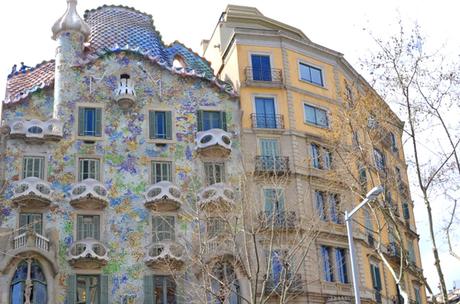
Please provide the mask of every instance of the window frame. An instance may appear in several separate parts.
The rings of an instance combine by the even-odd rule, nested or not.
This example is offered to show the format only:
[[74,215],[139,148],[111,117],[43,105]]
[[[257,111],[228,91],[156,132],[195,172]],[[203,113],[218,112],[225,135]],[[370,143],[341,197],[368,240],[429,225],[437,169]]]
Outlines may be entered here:
[[196,110],[196,121],[197,130],[198,132],[202,132],[210,130],[216,128],[204,129],[204,113],[207,112],[215,112],[219,113],[220,126],[221,127],[217,129],[221,129],[225,131],[228,131],[228,121],[225,109],[223,109],[215,107],[201,107]]
[[[209,186],[218,183],[225,183],[226,181],[226,165],[225,161],[204,161],[203,164],[205,185]],[[217,181],[216,168],[216,167],[220,167],[220,181]],[[209,170],[209,168],[212,168],[212,176],[208,176]],[[210,181],[212,180],[213,182]]]
[[23,179],[28,178],[25,176],[26,166],[26,159],[40,159],[42,160],[41,169],[41,177],[37,177],[43,180],[46,180],[46,171],[45,169],[47,165],[46,159],[45,155],[27,154],[22,157],[21,177]]
[[[155,184],[161,181],[168,181],[172,183],[174,183],[175,171],[174,164],[173,160],[160,158],[156,159],[156,158],[150,160],[149,171],[149,180],[151,185]],[[163,164],[169,164],[169,170],[170,178],[165,180],[166,179],[161,179],[160,181],[156,181],[154,173],[154,168],[153,170],[154,163]]]
[[[176,127],[175,123],[176,119],[176,112],[172,109],[168,107],[149,107],[146,111],[145,118],[146,116],[147,126],[145,132],[145,137],[147,141],[148,142],[162,144],[174,143],[176,140]],[[151,131],[150,117],[151,119],[151,112],[165,112],[165,113],[169,112],[170,114],[171,124],[170,129],[171,135],[170,133],[170,138],[160,138],[152,137]],[[168,114],[167,116],[166,114],[166,120],[167,118]]]
[[[373,150],[373,158],[375,166],[377,170],[382,172],[386,172],[387,168],[387,164],[386,157],[383,151],[374,147]],[[376,155],[378,155],[381,159],[381,163],[383,164],[379,164],[379,161],[377,160]]]
[[[153,243],[157,243],[171,241],[176,241],[176,224],[177,220],[175,216],[171,214],[155,214],[150,217],[152,230],[151,231],[152,235],[151,239]],[[161,224],[169,228],[161,231],[157,229],[160,223],[156,222],[157,220],[161,221]],[[160,235],[166,235],[169,234],[169,238],[165,237],[165,238],[160,237]],[[172,220],[172,223],[167,221]]]
[[44,220],[43,213],[30,211],[25,211],[25,210],[21,212],[18,212],[17,223],[17,227],[20,235],[27,231],[27,229],[23,229],[21,225],[22,220],[21,219],[22,216],[27,216],[27,221],[26,225],[30,225],[30,217],[33,216],[40,216],[40,232],[35,231],[35,224],[31,227],[34,232],[39,234],[43,236],[44,226]]
[[[324,67],[319,66],[306,61],[301,59],[300,58],[297,62],[298,78],[299,81],[305,83],[312,85],[313,85],[320,88],[327,89],[325,75],[325,71]],[[310,68],[310,78],[311,76],[311,69],[317,70],[320,72],[321,78],[321,84],[311,81],[302,78],[301,65]]]
[[[252,72],[253,72],[252,60],[252,56],[254,55],[259,56],[267,56],[269,57],[270,65],[270,69],[273,70],[274,68],[273,56],[272,52],[251,51],[250,51],[248,53],[248,67],[250,67]],[[272,82],[273,82],[273,78],[271,74],[270,75],[271,79],[270,81],[266,80],[254,80],[254,76],[252,73],[252,78],[249,80],[253,81]]]
[[[154,275],[153,278],[153,302],[157,304],[157,297],[161,297],[162,301],[159,302],[162,303],[168,303],[168,289],[173,286],[174,294],[174,303],[177,303],[178,295],[177,296],[178,290],[178,288],[176,283],[174,279],[171,275]],[[162,284],[158,285],[160,288],[160,285],[161,285],[162,293],[163,294],[159,295],[157,294],[157,284],[158,282]],[[173,283],[169,286],[168,283]]]
[[[77,116],[75,124],[75,129],[74,129],[76,136],[76,138],[85,141],[93,141],[104,140],[104,127],[103,129],[104,123],[105,114],[104,111],[104,105],[93,103],[78,103],[76,107],[77,108],[77,112],[76,116]],[[101,117],[100,118],[100,135],[80,135],[80,109],[82,108],[91,108],[97,110],[95,111],[100,110]],[[95,125],[95,133],[97,128]]]
[[[83,235],[81,236],[82,238],[80,239],[78,238],[79,234],[79,217],[92,217],[93,219],[93,225],[96,224],[95,237],[92,237],[97,240],[101,240],[102,232],[103,234],[102,228],[104,227],[102,222],[103,218],[102,214],[98,212],[79,212],[79,213],[75,215],[74,235],[76,241],[84,239]],[[94,221],[95,218],[97,218],[97,221]]]
[[88,274],[84,273],[86,274],[76,274],[75,277],[75,285],[76,283],[75,290],[75,303],[77,303],[78,297],[79,286],[78,284],[79,278],[85,277],[86,278],[95,278],[97,279],[97,283],[93,287],[89,286],[86,285],[88,281],[86,279],[85,282],[85,295],[89,289],[90,290],[94,288],[96,289],[96,296],[97,300],[96,302],[97,304],[101,304],[101,293],[104,292],[100,289],[102,289],[102,280],[101,275],[97,274]]
[[[81,156],[77,156],[77,174],[76,178],[77,182],[82,182],[86,179],[81,179],[83,172],[82,174],[81,167],[81,162],[86,160],[90,161],[94,161],[98,164],[96,170],[98,170],[97,175],[94,179],[100,182],[104,181],[103,180],[103,169],[102,167],[103,163],[102,158],[98,156],[94,156],[80,155]],[[85,178],[88,179],[90,178]]]
[[[316,127],[325,129],[329,129],[330,127],[330,117],[329,119],[330,114],[329,109],[326,108],[309,102],[303,102],[303,118],[304,124],[310,125]],[[317,123],[318,121],[316,112],[317,110],[324,111],[326,116],[326,125],[322,125]],[[310,107],[314,109],[315,113],[315,122],[311,122],[307,120],[307,114],[306,107]]]

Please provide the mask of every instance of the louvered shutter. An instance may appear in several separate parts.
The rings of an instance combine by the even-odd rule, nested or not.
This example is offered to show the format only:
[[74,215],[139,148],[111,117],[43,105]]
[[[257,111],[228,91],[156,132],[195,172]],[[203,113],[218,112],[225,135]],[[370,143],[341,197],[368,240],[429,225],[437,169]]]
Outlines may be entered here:
[[84,127],[85,123],[84,125],[85,119],[84,121],[85,112],[85,108],[81,107],[80,106],[78,113],[78,134],[79,136],[83,136],[85,135],[84,130],[85,129]]
[[100,240],[100,216],[95,216],[93,217],[94,233],[94,237],[96,240]]
[[102,124],[102,109],[100,108],[96,108],[95,111],[95,136],[101,136]]
[[144,304],[154,304],[155,299],[154,298],[154,276],[152,275],[148,275],[144,276]]
[[67,281],[67,293],[65,303],[68,304],[74,304],[76,300],[76,275],[74,274],[72,274],[68,276]]
[[172,139],[172,113],[170,111],[166,111],[165,114],[165,119],[166,135],[166,139]]
[[222,128],[225,131],[227,131],[227,125],[226,112],[222,111],[221,113],[220,111],[220,117]]
[[77,216],[77,234],[76,238],[77,240],[81,240],[83,237],[84,233],[83,228],[84,230],[83,223],[83,216]]
[[197,111],[197,131],[202,131],[203,129],[203,120],[202,122],[203,116],[203,111],[199,110],[201,111]]
[[109,290],[108,285],[109,283],[109,279],[108,275],[101,275],[100,280],[100,304],[107,304],[109,303],[108,299],[109,295]]
[[151,139],[155,138],[155,112],[153,111],[149,111],[149,138]]

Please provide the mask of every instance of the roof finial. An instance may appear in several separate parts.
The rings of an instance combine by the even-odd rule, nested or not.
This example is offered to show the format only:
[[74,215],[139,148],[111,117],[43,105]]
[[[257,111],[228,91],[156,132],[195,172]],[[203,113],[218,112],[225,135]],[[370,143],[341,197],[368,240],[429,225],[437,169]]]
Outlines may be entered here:
[[90,28],[86,22],[79,16],[77,10],[76,11],[77,0],[67,0],[67,9],[63,16],[56,21],[52,28],[53,35],[52,38],[55,39],[57,38],[58,34],[64,31],[74,31],[81,32],[84,36],[86,40],[90,33]]

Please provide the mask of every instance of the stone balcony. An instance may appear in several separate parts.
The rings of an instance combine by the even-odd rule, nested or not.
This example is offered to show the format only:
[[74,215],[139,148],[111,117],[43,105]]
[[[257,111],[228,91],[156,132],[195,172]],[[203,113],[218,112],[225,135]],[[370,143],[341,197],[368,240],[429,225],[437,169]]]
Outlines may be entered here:
[[48,140],[55,141],[62,139],[63,135],[63,123],[56,119],[52,119],[45,121],[43,121],[36,119],[29,120],[22,119],[16,120],[9,124],[10,130],[10,138],[22,138],[30,142],[42,143]]
[[232,138],[231,134],[221,129],[209,129],[211,130],[201,131],[196,134],[196,140],[195,138],[196,146],[196,150],[199,155],[206,157],[228,157],[233,149],[231,147],[232,143],[231,138]]
[[289,157],[285,156],[256,156],[254,160],[255,170],[255,174],[264,175],[268,174],[271,175],[285,175],[290,173],[289,162]]
[[38,208],[45,208],[49,207],[52,201],[51,194],[52,193],[50,184],[42,179],[34,177],[29,177],[15,183],[14,188],[14,193],[12,197],[13,206],[19,207]]
[[270,276],[266,280],[265,290],[265,294],[279,295],[285,292],[292,294],[298,294],[304,291],[304,283],[301,278],[301,274],[290,275],[292,274],[287,274],[285,280],[281,277],[276,279]]
[[145,201],[144,203],[145,207],[151,210],[159,212],[166,211],[176,211],[180,208],[182,204],[181,197],[181,192],[179,188],[172,183],[168,181],[162,181],[150,186],[145,192],[144,195]]
[[234,199],[235,196],[233,188],[223,183],[217,183],[206,187],[202,189],[199,195],[198,207],[202,210],[210,211],[215,210],[228,210],[232,208],[235,204]]
[[92,238],[87,238],[82,240],[76,241],[71,245],[69,250],[67,260],[72,267],[79,268],[89,269],[96,268],[100,268],[106,265],[109,259],[108,256],[108,250],[106,246],[100,241]]
[[261,229],[267,230],[290,231],[299,228],[299,218],[295,211],[285,211],[275,212],[263,211],[258,214],[258,218],[259,224]]
[[166,241],[156,242],[152,243],[147,249],[146,256],[144,260],[145,264],[149,267],[153,269],[157,269],[161,268],[165,266],[169,269],[180,269],[184,265],[185,261],[185,250],[184,246],[180,244],[175,241],[169,240],[171,241]]
[[135,104],[136,100],[136,94],[133,81],[129,78],[129,76],[125,74],[128,78],[122,76],[119,81],[118,86],[114,93],[115,97],[115,99],[118,104],[123,110],[127,110],[129,109]]
[[202,248],[203,252],[202,253],[206,263],[213,259],[217,257],[234,256],[238,256],[238,250],[234,240],[228,235],[224,234],[212,238],[208,240],[204,243]]
[[100,182],[96,180],[92,179],[86,179],[72,186],[70,198],[70,205],[77,209],[98,210],[102,210],[107,207],[109,202],[108,197],[107,191],[104,185]]

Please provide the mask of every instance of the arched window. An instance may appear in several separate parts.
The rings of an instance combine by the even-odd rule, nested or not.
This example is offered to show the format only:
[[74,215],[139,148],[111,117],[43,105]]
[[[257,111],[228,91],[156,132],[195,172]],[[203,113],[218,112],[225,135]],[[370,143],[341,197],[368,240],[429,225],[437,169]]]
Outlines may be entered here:
[[45,276],[39,263],[32,259],[28,259],[21,262],[17,267],[11,283],[11,304],[21,304],[25,303],[38,304],[47,304],[47,288]]
[[228,262],[219,262],[214,267],[213,271],[215,278],[212,283],[213,295],[214,300],[213,303],[218,304],[241,304],[240,289],[240,285],[238,280],[234,271],[233,265]]

